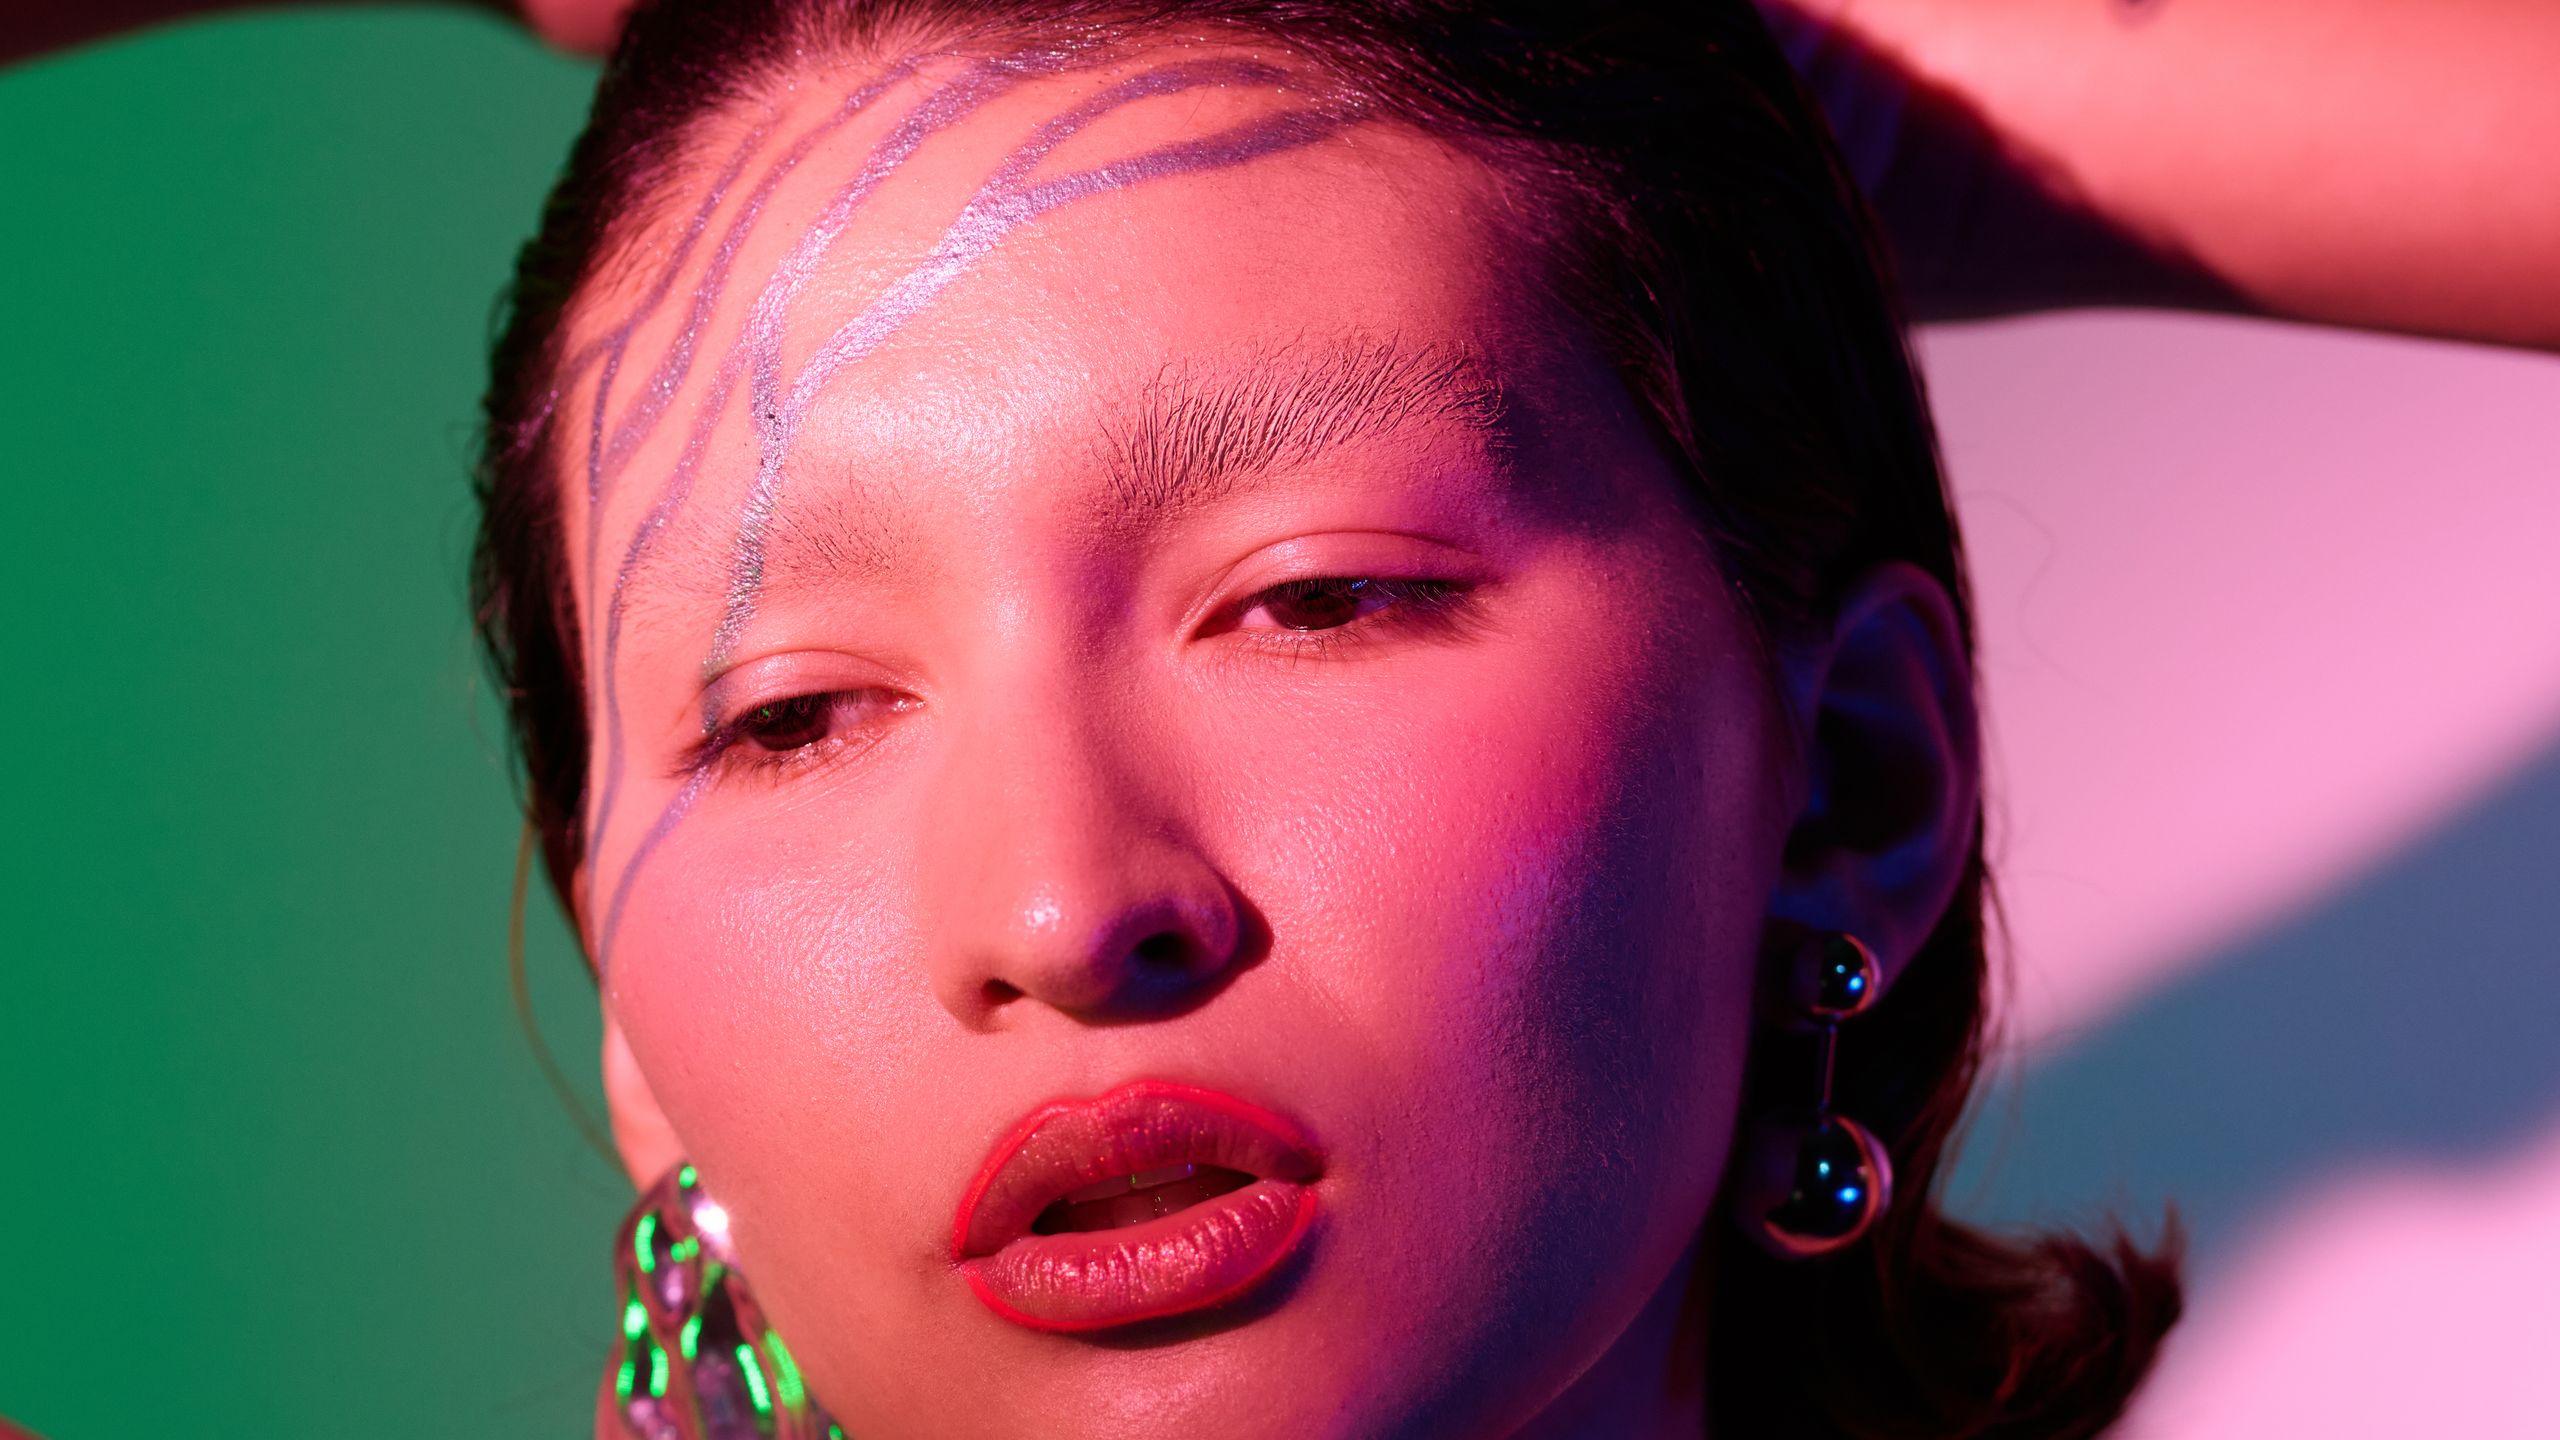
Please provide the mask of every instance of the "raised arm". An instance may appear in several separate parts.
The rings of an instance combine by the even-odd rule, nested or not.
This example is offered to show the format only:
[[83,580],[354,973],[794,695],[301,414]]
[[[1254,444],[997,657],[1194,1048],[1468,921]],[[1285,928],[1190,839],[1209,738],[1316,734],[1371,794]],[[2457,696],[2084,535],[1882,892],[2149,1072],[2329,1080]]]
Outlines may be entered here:
[[2330,323],[2560,348],[2560,5],[2529,0],[1764,0],[1764,8],[1832,111],[1888,222],[1923,314],[1968,314],[2085,303],[2160,303],[2236,309]]

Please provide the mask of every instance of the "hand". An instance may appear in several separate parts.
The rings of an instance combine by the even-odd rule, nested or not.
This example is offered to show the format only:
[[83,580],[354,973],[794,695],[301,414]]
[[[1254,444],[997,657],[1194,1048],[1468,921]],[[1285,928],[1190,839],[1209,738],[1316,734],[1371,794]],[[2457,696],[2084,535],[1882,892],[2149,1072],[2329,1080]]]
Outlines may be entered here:
[[1756,0],[1828,113],[1897,250],[1906,286],[1924,318],[2091,304],[2172,305],[2560,349],[2560,170],[2548,162],[2560,134],[2560,8],[2533,0],[2092,0]]

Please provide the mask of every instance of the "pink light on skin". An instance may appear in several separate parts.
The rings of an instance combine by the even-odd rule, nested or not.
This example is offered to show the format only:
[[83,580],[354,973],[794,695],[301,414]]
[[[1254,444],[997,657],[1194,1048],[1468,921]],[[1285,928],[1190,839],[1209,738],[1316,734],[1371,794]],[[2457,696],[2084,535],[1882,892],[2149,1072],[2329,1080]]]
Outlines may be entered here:
[[2348,882],[2560,739],[2560,367],[2547,356],[2220,320],[2117,316],[1935,329],[1921,344],[1973,570],[1986,708],[1990,856],[2015,928],[2017,1034],[2032,1044],[2059,1043],[2211,955]]

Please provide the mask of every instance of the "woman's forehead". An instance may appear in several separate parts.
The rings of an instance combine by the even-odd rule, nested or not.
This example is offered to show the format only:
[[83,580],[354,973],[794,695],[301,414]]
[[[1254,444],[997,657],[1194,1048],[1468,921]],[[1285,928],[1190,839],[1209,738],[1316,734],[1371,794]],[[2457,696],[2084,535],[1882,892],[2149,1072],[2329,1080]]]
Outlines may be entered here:
[[1042,429],[1108,427],[1108,408],[1164,367],[1208,365],[1317,338],[1390,337],[1404,347],[1518,362],[1520,265],[1498,215],[1496,176],[1462,149],[1370,111],[1360,98],[1278,53],[1192,45],[1070,66],[1049,57],[935,57],[870,75],[806,81],[698,137],[683,177],[572,315],[555,429],[563,462],[590,483],[563,487],[576,526],[591,495],[609,531],[639,524],[651,486],[622,479],[728,467],[745,451],[787,453],[810,433],[878,432],[876,439],[980,459],[1016,451]]

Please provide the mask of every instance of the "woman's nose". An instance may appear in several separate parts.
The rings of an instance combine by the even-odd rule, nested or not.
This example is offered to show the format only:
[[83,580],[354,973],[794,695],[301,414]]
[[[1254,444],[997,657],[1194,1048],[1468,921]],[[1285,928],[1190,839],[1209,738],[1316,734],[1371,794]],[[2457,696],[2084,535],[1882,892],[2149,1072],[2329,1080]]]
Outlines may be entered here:
[[1237,900],[1223,876],[1193,842],[1170,798],[1181,791],[1179,770],[1137,730],[1097,717],[1048,712],[1004,721],[990,713],[950,751],[926,826],[920,856],[936,995],[952,1014],[974,1030],[995,1025],[1004,1009],[1030,1001],[1091,1025],[1167,1016],[1206,1001],[1236,970],[1244,934]]

